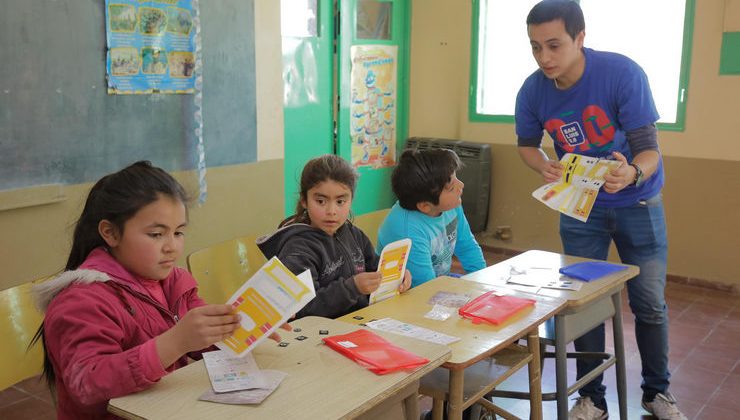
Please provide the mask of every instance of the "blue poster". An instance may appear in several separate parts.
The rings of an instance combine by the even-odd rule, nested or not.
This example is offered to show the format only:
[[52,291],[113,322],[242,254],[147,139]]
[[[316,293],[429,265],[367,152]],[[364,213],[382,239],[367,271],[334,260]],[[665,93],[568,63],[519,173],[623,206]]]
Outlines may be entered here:
[[196,20],[192,0],[162,0],[152,1],[130,0],[106,0],[107,74],[109,94],[187,93],[194,93],[196,60],[195,53]]

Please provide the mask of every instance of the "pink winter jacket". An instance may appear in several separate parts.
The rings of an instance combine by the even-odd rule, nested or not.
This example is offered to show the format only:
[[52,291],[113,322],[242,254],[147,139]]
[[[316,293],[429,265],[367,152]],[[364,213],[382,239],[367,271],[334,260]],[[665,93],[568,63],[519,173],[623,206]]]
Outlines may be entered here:
[[68,271],[55,278],[36,287],[34,291],[40,308],[46,310],[44,322],[45,345],[56,375],[57,409],[58,419],[116,418],[106,411],[108,400],[143,390],[151,386],[167,373],[188,364],[185,356],[166,369],[162,369],[156,350],[154,338],[170,328],[191,309],[206,304],[198,295],[194,278],[185,270],[176,267],[161,284],[169,307],[165,308],[150,296],[136,276],[126,270],[103,247],[92,251],[78,270]]

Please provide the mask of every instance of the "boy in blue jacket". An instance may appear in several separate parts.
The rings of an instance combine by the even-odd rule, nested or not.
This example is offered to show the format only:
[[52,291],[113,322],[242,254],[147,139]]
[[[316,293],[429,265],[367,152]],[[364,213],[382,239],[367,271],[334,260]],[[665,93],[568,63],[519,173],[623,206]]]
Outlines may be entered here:
[[450,274],[453,253],[459,259],[466,274],[487,267],[481,250],[472,233],[461,206],[461,200],[464,184],[455,175],[462,165],[454,151],[443,149],[431,150],[407,150],[400,157],[391,179],[393,191],[398,198],[379,230],[378,235],[377,252],[381,252],[384,246],[399,239],[408,238],[412,239],[412,247],[406,268],[412,273],[412,288],[439,276]]

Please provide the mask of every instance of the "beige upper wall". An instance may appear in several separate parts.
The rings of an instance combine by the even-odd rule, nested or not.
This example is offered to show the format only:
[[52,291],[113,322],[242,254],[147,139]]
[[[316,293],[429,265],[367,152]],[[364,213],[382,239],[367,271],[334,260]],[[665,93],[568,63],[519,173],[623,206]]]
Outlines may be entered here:
[[[740,223],[737,218],[725,217],[738,211],[736,193],[740,179],[740,153],[734,121],[740,108],[740,76],[719,76],[719,57],[724,16],[724,1],[697,1],[690,74],[686,127],[684,132],[659,132],[659,139],[665,158],[666,180],[664,195],[669,242],[668,273],[677,276],[731,285],[740,290],[735,261],[740,242],[737,234]],[[480,235],[481,239],[495,246],[517,249],[542,249],[561,252],[557,213],[538,203],[529,194],[542,183],[541,177],[526,167],[518,157],[513,124],[468,122],[468,99],[472,2],[439,0],[415,0],[413,4],[409,135],[450,138],[493,144],[490,207],[487,233]],[[512,226],[513,239],[506,242],[494,239],[489,235],[500,225]],[[550,139],[543,142],[550,156],[555,156]],[[720,182],[707,182],[711,178]]]
[[[208,199],[204,205],[193,204],[190,210],[190,224],[187,231],[185,251],[178,264],[185,267],[185,256],[193,251],[236,236],[265,234],[273,230],[282,218],[283,200],[283,129],[280,37],[279,2],[272,0],[255,0],[256,81],[258,162],[238,165],[211,168],[207,169]],[[0,290],[44,276],[50,275],[62,269],[68,255],[73,225],[80,213],[91,184],[81,184],[62,187],[67,199],[58,203],[0,211],[0,264],[3,268],[0,278]],[[195,173],[191,171],[174,174],[192,195],[197,195],[197,182]],[[13,195],[0,193],[0,200],[7,199]],[[270,183],[260,182],[267,179],[275,181]]]
[[283,126],[283,96],[279,93],[283,91],[282,66],[282,52],[280,30],[280,2],[273,0],[255,0],[255,18],[256,92],[258,105],[256,109],[257,125],[257,156],[259,161],[273,159],[283,159],[284,155]]
[[[440,0],[415,0],[413,4],[411,66],[410,135],[448,137],[495,144],[516,144],[513,124],[472,123],[468,121],[468,101],[472,2]],[[659,137],[662,153],[668,156],[740,161],[740,149],[737,142],[737,130],[735,126],[740,105],[740,76],[719,76],[719,63],[725,5],[723,1],[697,1],[694,19],[693,43],[685,131],[681,132],[660,131]],[[552,144],[548,138],[544,143]],[[532,70],[536,66],[533,59]]]

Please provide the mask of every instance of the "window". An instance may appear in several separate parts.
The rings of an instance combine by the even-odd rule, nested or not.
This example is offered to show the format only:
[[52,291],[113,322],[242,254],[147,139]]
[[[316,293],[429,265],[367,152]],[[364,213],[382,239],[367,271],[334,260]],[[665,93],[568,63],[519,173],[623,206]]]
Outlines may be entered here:
[[[685,118],[694,0],[620,0],[607,7],[602,0],[580,0],[586,23],[585,46],[598,50],[614,51],[628,56],[637,62],[647,73],[660,118],[658,128],[670,130],[683,130]],[[471,66],[470,121],[513,122],[516,95],[523,82],[537,67],[531,52],[526,31],[526,16],[531,8],[539,0],[474,0],[473,41]]]
[[314,37],[318,36],[318,21],[317,23],[318,9],[317,0],[303,0],[295,1],[281,0],[281,35],[284,37],[292,37],[301,38]]

